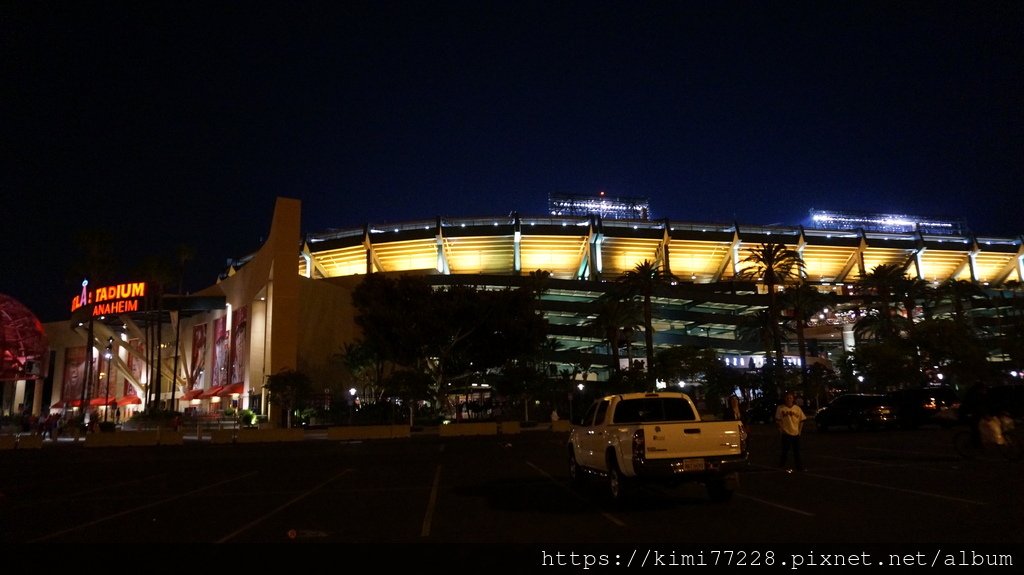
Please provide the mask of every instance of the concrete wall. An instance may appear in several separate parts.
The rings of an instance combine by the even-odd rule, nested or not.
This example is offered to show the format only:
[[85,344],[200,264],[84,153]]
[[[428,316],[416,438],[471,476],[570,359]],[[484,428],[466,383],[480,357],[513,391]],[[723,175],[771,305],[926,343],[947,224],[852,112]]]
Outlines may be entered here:
[[85,435],[85,447],[135,446],[184,445],[183,433],[170,430],[155,429],[155,430],[124,431],[91,433]]
[[0,451],[4,450],[21,449],[38,449],[42,447],[44,438],[40,435],[0,435]]
[[473,422],[471,423],[462,423],[442,425],[438,428],[440,437],[468,436],[473,435],[496,435],[498,432],[498,424],[495,422]]
[[409,425],[369,425],[365,426],[336,426],[327,428],[327,440],[353,440],[407,438],[411,436],[411,431]]

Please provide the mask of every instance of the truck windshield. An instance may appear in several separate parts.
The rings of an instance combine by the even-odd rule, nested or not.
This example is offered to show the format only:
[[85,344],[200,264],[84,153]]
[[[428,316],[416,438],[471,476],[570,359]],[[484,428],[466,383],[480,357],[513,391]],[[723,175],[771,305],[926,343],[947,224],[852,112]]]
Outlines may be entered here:
[[624,424],[667,421],[691,421],[696,419],[695,415],[689,402],[679,398],[640,398],[620,402],[616,407],[614,414],[614,423],[620,423]]

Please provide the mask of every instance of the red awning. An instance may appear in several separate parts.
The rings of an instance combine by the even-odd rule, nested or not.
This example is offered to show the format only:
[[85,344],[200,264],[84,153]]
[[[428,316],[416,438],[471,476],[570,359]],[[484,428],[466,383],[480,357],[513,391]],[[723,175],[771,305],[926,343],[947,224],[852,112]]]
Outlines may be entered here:
[[208,399],[219,395],[219,393],[225,386],[217,386],[210,389],[205,391],[205,392],[198,396],[198,398],[203,399]]
[[185,401],[189,401],[193,399],[199,399],[203,394],[205,390],[201,389],[192,389],[184,393],[180,398],[181,400]]
[[90,407],[91,406],[116,405],[116,398],[110,397],[99,397],[97,398],[92,398],[89,402]]
[[81,404],[81,399],[72,399],[74,400],[63,401],[59,401],[52,405],[50,409],[63,409],[67,408],[76,407]]
[[142,401],[138,396],[124,396],[117,400],[116,404],[119,406],[134,405],[141,405]]
[[244,383],[239,382],[231,385],[223,386],[217,394],[218,395],[224,397],[243,393],[244,389]]

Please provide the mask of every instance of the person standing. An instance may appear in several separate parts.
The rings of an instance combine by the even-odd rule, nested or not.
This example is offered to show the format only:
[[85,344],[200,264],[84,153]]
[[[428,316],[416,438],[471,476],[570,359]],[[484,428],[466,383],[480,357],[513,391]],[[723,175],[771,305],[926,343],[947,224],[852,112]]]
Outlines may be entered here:
[[748,432],[747,425],[747,419],[746,414],[739,401],[738,397],[734,395],[730,395],[726,403],[727,403],[725,410],[723,414],[725,420],[735,421],[739,421],[743,430]]
[[988,388],[984,382],[978,381],[967,390],[960,404],[958,415],[961,421],[969,426],[971,443],[975,448],[980,448],[982,444],[980,425],[982,419],[995,414],[990,404]]
[[792,452],[794,466],[797,471],[804,471],[801,457],[800,446],[800,437],[806,416],[801,408],[795,404],[795,395],[791,392],[786,392],[782,403],[776,409],[775,420],[780,433],[781,446],[780,467],[785,468],[787,473],[792,472],[793,468],[786,468],[789,453]]

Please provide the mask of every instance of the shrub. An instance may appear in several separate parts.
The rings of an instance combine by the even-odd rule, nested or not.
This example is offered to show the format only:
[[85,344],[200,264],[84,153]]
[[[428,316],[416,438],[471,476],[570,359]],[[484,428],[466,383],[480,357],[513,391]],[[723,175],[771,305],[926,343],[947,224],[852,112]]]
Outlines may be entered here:
[[256,414],[252,411],[248,409],[244,409],[239,411],[239,421],[240,425],[247,426],[253,425],[256,421]]

